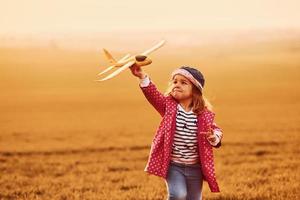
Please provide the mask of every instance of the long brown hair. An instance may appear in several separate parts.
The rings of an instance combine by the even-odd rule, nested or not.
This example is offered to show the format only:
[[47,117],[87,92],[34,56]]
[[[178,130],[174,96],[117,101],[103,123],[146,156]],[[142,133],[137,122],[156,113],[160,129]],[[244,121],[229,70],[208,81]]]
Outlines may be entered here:
[[193,85],[192,92],[193,97],[192,98],[192,109],[195,114],[200,114],[205,108],[209,110],[212,110],[212,106],[211,104],[208,100],[197,87]]
[[[210,102],[208,100],[197,87],[193,84],[192,85],[192,106],[191,104],[192,110],[193,112],[198,115],[199,114],[205,109],[212,110],[212,106]],[[172,81],[170,81],[167,89],[165,93],[166,97],[167,96],[171,95],[172,89]]]

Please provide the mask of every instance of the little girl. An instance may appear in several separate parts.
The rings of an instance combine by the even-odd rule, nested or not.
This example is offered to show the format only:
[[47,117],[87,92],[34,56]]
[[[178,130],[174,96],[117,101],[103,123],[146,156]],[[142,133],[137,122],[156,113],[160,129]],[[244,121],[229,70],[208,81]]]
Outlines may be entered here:
[[171,74],[172,82],[166,96],[160,93],[154,84],[137,63],[130,68],[133,75],[140,78],[140,86],[146,98],[160,114],[162,116],[162,120],[156,133],[152,143],[149,159],[145,171],[156,176],[163,177],[166,181],[168,192],[168,200],[197,200],[202,199],[202,186],[203,180],[207,181],[212,192],[219,192],[219,188],[216,179],[214,169],[213,152],[212,147],[219,147],[221,144],[222,132],[213,121],[214,119],[214,113],[209,109],[209,105],[202,95],[205,80],[201,72],[194,68],[184,66],[177,69]]

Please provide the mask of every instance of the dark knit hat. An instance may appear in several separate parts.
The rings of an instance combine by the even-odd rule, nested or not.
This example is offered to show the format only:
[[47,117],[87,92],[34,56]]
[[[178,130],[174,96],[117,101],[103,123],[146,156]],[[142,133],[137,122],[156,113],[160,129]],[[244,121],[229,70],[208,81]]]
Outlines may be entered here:
[[204,87],[205,81],[203,74],[198,70],[194,68],[187,66],[183,66],[179,68],[173,71],[172,76],[173,79],[176,74],[180,74],[184,76],[190,80],[194,85],[202,91],[203,87]]

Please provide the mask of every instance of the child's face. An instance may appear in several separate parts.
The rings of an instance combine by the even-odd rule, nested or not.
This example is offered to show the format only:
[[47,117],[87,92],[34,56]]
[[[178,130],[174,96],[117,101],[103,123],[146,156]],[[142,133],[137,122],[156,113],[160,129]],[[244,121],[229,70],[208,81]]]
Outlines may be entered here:
[[176,75],[175,75],[172,81],[172,87],[171,94],[175,99],[180,101],[181,100],[185,100],[191,98],[192,98],[192,90],[193,86],[192,82],[185,77],[185,76],[178,74]]

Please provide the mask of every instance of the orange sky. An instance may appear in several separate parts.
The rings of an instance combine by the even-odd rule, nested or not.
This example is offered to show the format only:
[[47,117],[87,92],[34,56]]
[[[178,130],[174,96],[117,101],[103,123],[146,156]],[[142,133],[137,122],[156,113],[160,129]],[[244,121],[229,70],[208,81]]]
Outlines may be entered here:
[[35,0],[0,0],[0,34],[39,33],[83,32],[94,32],[116,30],[128,30],[137,29],[158,30],[177,29],[181,30],[188,29],[243,29],[266,28],[300,28],[300,0],[257,0],[246,1],[236,0],[226,0],[204,1],[198,0],[188,1],[150,0],[152,1],[130,0],[123,1],[103,0]]

